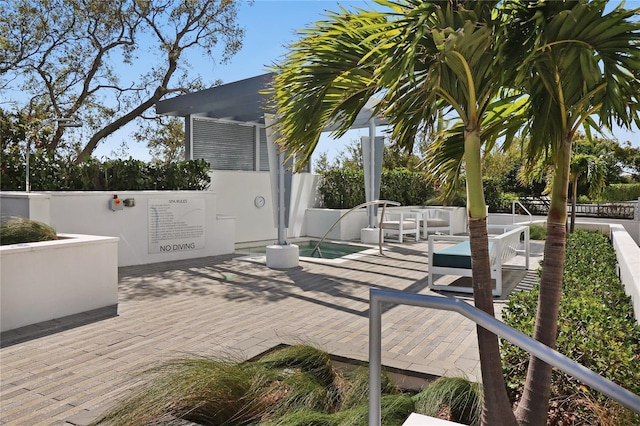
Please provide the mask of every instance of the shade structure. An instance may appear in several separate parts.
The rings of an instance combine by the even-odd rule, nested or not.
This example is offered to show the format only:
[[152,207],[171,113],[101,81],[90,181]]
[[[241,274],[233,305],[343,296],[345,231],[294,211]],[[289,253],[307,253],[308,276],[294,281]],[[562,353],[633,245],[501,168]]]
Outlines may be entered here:
[[[156,105],[156,112],[160,115],[178,116],[187,118],[192,117],[202,117],[262,127],[266,126],[265,115],[273,116],[276,112],[267,108],[269,95],[265,93],[272,81],[273,74],[267,73],[261,75],[225,84],[208,89],[160,101]],[[364,161],[366,165],[365,172],[366,201],[372,201],[375,197],[376,172],[378,183],[380,179],[382,143],[378,149],[379,155],[374,152],[375,128],[382,125],[388,125],[386,121],[374,115],[374,109],[379,100],[372,98],[367,102],[351,125],[351,129],[369,128],[370,154]],[[367,211],[369,227],[374,227],[377,222],[377,209],[372,206]],[[335,126],[326,126],[325,131],[334,131]],[[282,188],[278,187],[278,191],[290,192],[290,188]],[[270,165],[273,180],[276,172]],[[274,205],[280,204],[274,194]],[[283,224],[278,225],[280,236]],[[187,146],[190,146],[190,141],[186,140]],[[187,131],[187,138],[191,137]]]
[[[235,122],[255,124],[265,124],[264,116],[275,112],[266,108],[269,95],[263,92],[269,87],[273,77],[271,73],[260,75],[195,92],[160,101],[156,105],[156,113],[160,115],[178,116],[185,117],[190,115],[231,121]],[[377,101],[372,98],[358,115],[351,129],[368,128],[372,117],[372,109]],[[376,117],[374,119],[376,126],[389,124],[385,121]],[[334,130],[328,126],[327,131]]]

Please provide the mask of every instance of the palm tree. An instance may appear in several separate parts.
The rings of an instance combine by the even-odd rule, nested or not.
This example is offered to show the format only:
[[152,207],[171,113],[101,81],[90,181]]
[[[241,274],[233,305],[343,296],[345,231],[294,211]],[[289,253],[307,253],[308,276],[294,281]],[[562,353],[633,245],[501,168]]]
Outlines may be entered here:
[[578,184],[581,180],[589,185],[589,197],[597,197],[603,191],[605,184],[606,163],[601,157],[591,154],[574,152],[571,157],[570,172],[571,198],[571,214],[569,232],[573,233],[575,228],[577,201]]
[[[441,138],[440,146],[450,151],[449,160],[465,170],[472,259],[474,300],[476,306],[494,316],[486,220],[486,207],[482,186],[481,149],[484,142],[492,142],[517,122],[505,118],[517,104],[494,102],[500,94],[506,75],[497,32],[501,27],[493,13],[498,1],[475,2],[457,1],[426,2],[409,0],[402,4],[378,0],[380,4],[389,8],[388,13],[359,11],[330,14],[329,19],[301,32],[302,38],[292,45],[281,63],[274,67],[273,106],[279,119],[280,143],[297,158],[308,159],[327,123],[335,126],[334,134],[341,135],[347,130],[364,104],[375,94],[381,98],[376,111],[392,123],[392,140],[411,146],[420,132],[431,128],[445,113],[454,114],[461,120]],[[501,367],[498,337],[478,326],[478,336],[484,393],[483,424],[516,425],[507,395]]]
[[[597,115],[603,125],[610,128],[614,120],[620,125],[628,125],[633,121],[640,122],[638,93],[640,93],[640,24],[636,18],[639,10],[625,10],[619,7],[605,14],[606,1],[526,2],[509,2],[511,17],[508,23],[511,44],[507,48],[515,62],[522,64],[517,82],[530,97],[527,114],[531,118],[526,129],[530,136],[528,158],[533,161],[545,154],[552,160],[553,176],[550,207],[547,219],[547,234],[534,337],[554,349],[556,343],[558,311],[560,301],[565,252],[568,188],[573,140],[582,125],[597,126],[592,116]],[[545,425],[547,416],[551,377],[551,366],[531,356],[524,392],[515,414],[521,425]]]

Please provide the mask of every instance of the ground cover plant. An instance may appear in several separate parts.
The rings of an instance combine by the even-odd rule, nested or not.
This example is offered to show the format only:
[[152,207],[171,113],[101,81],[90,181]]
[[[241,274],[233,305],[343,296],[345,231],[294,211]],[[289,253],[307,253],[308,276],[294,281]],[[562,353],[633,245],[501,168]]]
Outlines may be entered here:
[[58,238],[55,230],[47,224],[29,219],[17,217],[10,217],[2,220],[0,227],[0,245],[7,245],[34,242],[57,240]]
[[[558,330],[558,351],[636,394],[640,394],[640,327],[635,321],[630,299],[624,292],[617,275],[615,253],[608,239],[600,233],[578,230],[568,236]],[[549,416],[549,425],[640,425],[640,415],[635,415],[595,391],[589,389],[573,378],[557,370],[552,371],[552,401]],[[531,292],[514,294],[503,311],[503,319],[509,325],[529,335],[533,335],[534,319],[537,308],[538,288]],[[503,364],[512,398],[516,401],[520,398],[526,375],[529,354],[506,342],[502,346]]]
[[[329,426],[348,425],[357,426],[367,424],[368,418],[369,373],[367,368],[361,366],[349,371],[339,370],[334,367],[328,354],[316,348],[304,345],[295,345],[276,350],[256,360],[241,362],[232,360],[195,357],[170,360],[142,373],[142,384],[128,397],[96,421],[94,425],[134,425],[169,424],[178,418],[205,425],[264,425],[281,426],[318,425]],[[382,379],[382,425],[401,425],[413,411],[478,425],[482,398],[479,385],[460,378],[451,379],[447,378],[438,379],[419,394],[401,392],[384,373]]]

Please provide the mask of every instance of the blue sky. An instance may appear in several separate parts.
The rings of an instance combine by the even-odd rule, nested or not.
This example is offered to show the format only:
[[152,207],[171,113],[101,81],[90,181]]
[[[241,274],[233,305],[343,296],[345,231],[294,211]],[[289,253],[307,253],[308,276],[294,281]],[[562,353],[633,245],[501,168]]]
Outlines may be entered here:
[[[238,17],[239,24],[244,27],[246,32],[242,49],[231,60],[228,64],[216,64],[212,67],[211,62],[205,58],[190,58],[195,71],[199,72],[205,80],[212,81],[219,79],[226,83],[265,73],[267,67],[285,53],[285,45],[296,39],[295,30],[306,27],[314,22],[322,19],[322,15],[328,10],[337,11],[341,5],[347,9],[356,8],[370,8],[373,3],[365,0],[332,1],[328,0],[255,0],[251,6],[245,2],[240,9]],[[314,156],[316,159],[319,152],[326,152],[331,158],[343,149],[345,144],[353,140],[358,140],[360,135],[367,135],[369,131],[365,130],[352,131],[339,141],[332,140],[327,137],[322,138]],[[634,146],[640,147],[640,132],[636,129],[632,132],[616,129],[613,134],[620,141],[631,141]],[[97,157],[109,155],[120,144],[117,137],[112,141],[99,146],[95,153]],[[147,147],[140,145],[136,146],[132,141],[129,146],[129,154],[136,158],[149,159]],[[626,8],[640,7],[640,0],[626,1]]]
[[[190,58],[194,71],[200,73],[204,80],[211,82],[219,79],[227,83],[255,76],[267,72],[267,68],[286,52],[285,46],[296,39],[296,30],[306,27],[312,23],[322,19],[322,15],[328,10],[337,11],[340,6],[347,8],[369,8],[374,3],[364,0],[331,1],[327,0],[255,0],[252,5],[244,1],[238,13],[238,22],[245,30],[245,36],[242,48],[231,60],[228,64],[212,64],[210,58],[198,57]],[[316,159],[319,152],[326,152],[331,157],[337,155],[343,148],[345,143],[355,139],[359,140],[360,135],[369,135],[367,129],[350,131],[341,141],[336,141],[324,136],[314,156]],[[94,153],[96,157],[113,157],[113,151],[117,149],[123,138],[121,131],[119,136],[115,136],[110,140],[98,146]],[[128,153],[135,158],[146,160],[150,159],[147,148],[143,145],[135,143],[132,139],[126,138],[128,142]]]

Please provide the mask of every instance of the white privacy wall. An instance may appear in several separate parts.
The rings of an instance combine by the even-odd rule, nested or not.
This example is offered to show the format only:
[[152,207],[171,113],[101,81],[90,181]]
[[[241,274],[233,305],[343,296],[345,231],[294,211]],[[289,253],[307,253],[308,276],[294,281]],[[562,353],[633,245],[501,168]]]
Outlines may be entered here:
[[[234,232],[235,222],[233,218],[220,215],[216,195],[207,191],[123,191],[121,192],[50,192],[50,219],[48,223],[59,232],[119,237],[118,258],[118,266],[135,265],[232,253],[234,249]],[[168,244],[169,250],[159,253],[153,252],[149,244],[150,222],[150,204],[168,202],[170,201],[185,202],[198,208],[204,206],[204,215],[196,218],[188,217],[183,220],[189,225],[201,225],[204,231],[202,237],[187,235]],[[122,200],[129,198],[134,200],[135,206],[116,211],[110,210],[109,203],[115,193]],[[175,218],[176,221],[184,219]]]
[[[277,240],[277,231],[274,221],[273,202],[269,172],[221,171],[210,171],[211,185],[209,190],[217,195],[219,213],[236,217],[235,243],[242,243],[256,241]],[[317,205],[316,194],[317,175],[303,173],[293,175],[291,204],[292,208],[287,236],[289,238],[298,237],[306,235],[305,222],[305,213],[306,209]],[[266,203],[261,207],[257,207],[255,203],[256,197],[264,197]]]
[[[236,243],[277,240],[277,230],[275,225],[269,172],[211,171],[212,182],[208,191],[97,191],[93,192],[75,191],[30,193],[18,192],[1,192],[1,214],[26,217],[46,223],[54,227],[56,232],[119,237],[118,256],[118,266],[126,266],[233,253]],[[198,208],[202,205],[205,211],[204,218],[196,219],[205,227],[204,239],[193,248],[188,241],[177,241],[177,250],[159,253],[150,250],[149,236],[150,230],[150,212],[157,203],[162,204],[163,200],[184,200]],[[291,202],[292,208],[287,237],[292,238],[306,235],[305,210],[317,204],[316,195],[317,175],[303,173],[294,175]],[[120,200],[133,199],[136,205],[114,211],[108,206],[115,193]],[[256,206],[256,197],[263,197],[265,201],[261,207]]]

